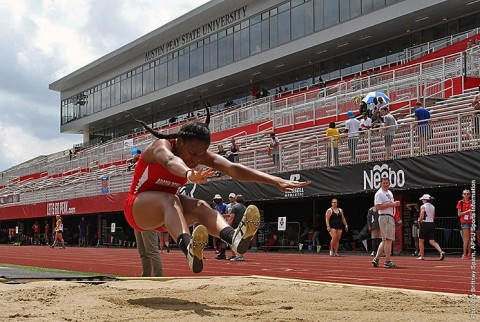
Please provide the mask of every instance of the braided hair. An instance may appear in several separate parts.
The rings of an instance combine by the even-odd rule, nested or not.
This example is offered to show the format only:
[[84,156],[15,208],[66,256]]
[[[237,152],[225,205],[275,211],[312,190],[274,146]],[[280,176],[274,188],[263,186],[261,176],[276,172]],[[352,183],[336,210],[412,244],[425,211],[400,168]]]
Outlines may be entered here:
[[183,125],[177,133],[169,134],[162,134],[156,131],[143,121],[135,118],[132,114],[127,112],[134,120],[140,124],[150,133],[154,136],[160,139],[174,139],[178,138],[189,139],[196,139],[203,142],[210,144],[210,132],[209,128],[210,118],[210,112],[208,106],[205,105],[207,115],[204,123],[200,122],[191,122]]

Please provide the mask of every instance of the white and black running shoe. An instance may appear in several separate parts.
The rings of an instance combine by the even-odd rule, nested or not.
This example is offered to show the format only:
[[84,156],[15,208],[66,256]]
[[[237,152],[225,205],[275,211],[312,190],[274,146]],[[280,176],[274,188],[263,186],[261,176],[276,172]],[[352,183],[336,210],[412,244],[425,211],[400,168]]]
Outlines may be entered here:
[[253,205],[249,205],[246,209],[242,219],[239,225],[235,231],[233,237],[232,245],[232,249],[235,253],[240,254],[244,254],[248,249],[250,245],[251,241],[253,237],[257,231],[260,225],[260,214],[258,208]]

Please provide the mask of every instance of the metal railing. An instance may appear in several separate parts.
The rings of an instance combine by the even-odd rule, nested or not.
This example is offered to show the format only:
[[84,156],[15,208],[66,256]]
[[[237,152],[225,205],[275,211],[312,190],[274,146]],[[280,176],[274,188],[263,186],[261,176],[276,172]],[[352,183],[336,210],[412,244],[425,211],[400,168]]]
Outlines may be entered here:
[[[270,222],[264,224],[262,228],[260,228],[256,236],[256,240],[254,241],[254,245],[255,249],[259,250],[260,249],[266,252],[275,249],[298,249],[299,240],[300,234],[300,230],[301,226],[299,222],[289,222],[285,223],[285,230],[278,231],[278,222]],[[288,214],[279,214],[279,216],[288,216]]]
[[405,58],[403,62],[408,62],[424,56],[433,52],[437,51],[455,43],[468,38],[479,33],[480,29],[476,28],[471,30],[432,41],[416,46],[405,49],[403,55]]
[[[431,133],[424,147],[419,147],[419,134],[417,128],[417,122],[412,122],[396,125],[391,158],[399,159],[423,155],[453,152],[480,148],[479,133],[476,133],[474,123],[477,116],[470,113],[465,113],[430,120]],[[281,162],[281,171],[291,171],[327,167],[327,157],[328,137],[320,137],[316,134],[290,144],[280,146]],[[348,134],[341,134],[338,140],[338,165],[349,165],[353,162],[359,163],[386,160],[386,154],[385,143],[384,139],[387,126],[359,132],[358,140],[353,157],[348,144]],[[240,157],[240,163],[249,166],[254,166],[259,170],[267,172],[273,172],[271,159],[265,151],[256,150],[243,152]]]
[[[111,176],[128,176],[120,166],[131,158],[130,149],[124,148],[124,137],[82,150],[73,158],[63,151],[47,156],[40,157],[3,172],[0,178],[0,194],[4,195],[11,192],[32,195],[39,195],[41,191],[49,191],[56,186],[64,186],[72,180],[76,184],[80,181],[93,180],[92,176],[99,176],[105,171],[104,167],[113,166]],[[266,98],[259,104],[254,104],[232,111],[219,113],[213,116],[211,126],[213,132],[260,122],[258,129],[268,130],[282,126],[293,126],[298,123],[313,122],[334,116],[336,120],[341,115],[352,109],[352,99],[366,90],[357,89],[350,83],[342,82],[332,89],[336,95],[330,95],[329,88],[324,88],[294,96],[278,99]],[[478,60],[480,53],[479,48],[471,48],[465,52],[373,75],[360,81],[369,86],[367,91],[380,90],[386,92],[394,103],[408,102],[412,99],[417,99],[423,95],[439,97],[444,97],[450,88],[445,88],[444,82],[450,77],[468,74],[478,75],[480,71]],[[283,162],[279,171],[325,166],[325,157],[318,151],[324,151],[325,141],[321,138],[297,142],[293,147],[281,151]],[[359,163],[380,159],[381,141],[381,130],[371,130],[361,136],[358,147]],[[240,162],[263,171],[272,172],[271,161],[265,150],[251,149],[240,153]],[[449,133],[445,135],[443,143],[435,142],[435,150],[439,153],[446,151],[457,151],[465,148],[464,140],[467,134]],[[412,129],[400,124],[395,141],[404,143],[398,151],[398,157],[414,156]],[[154,140],[150,133],[133,137],[133,146],[143,148]],[[341,164],[347,164],[349,151],[345,149],[347,138],[341,135],[339,152]],[[459,116],[446,122],[456,127],[460,123],[472,123],[471,116]],[[440,120],[434,120],[432,125],[439,133],[448,133],[440,129]],[[167,133],[179,131],[177,127],[171,127],[160,131]],[[22,196],[21,200],[47,200],[50,195],[39,198],[32,199]],[[25,176],[36,175],[30,178],[34,185],[30,185]],[[84,187],[81,191],[88,192],[96,189]],[[82,169],[88,169],[87,173],[75,174]],[[319,91],[324,91],[325,95],[319,98]],[[407,151],[403,148],[408,145],[412,147]],[[300,158],[305,153],[305,158]]]
[[458,217],[435,217],[435,226],[436,236],[435,240],[439,243],[442,249],[463,249],[463,240],[462,231]]
[[[7,190],[2,189],[0,193],[17,193],[21,196],[16,204],[28,204],[56,200],[76,198],[102,194],[102,176],[109,176],[109,193],[127,192],[129,188],[132,176],[132,171],[126,171],[126,164],[112,164],[108,167],[92,166],[91,155],[82,159],[69,161],[52,167],[51,171],[60,174],[56,177],[51,175],[36,179],[25,180],[9,186]],[[418,143],[419,135],[415,121],[395,126],[391,158],[405,158],[423,155],[443,153],[476,149],[480,147],[480,134],[476,133],[474,123],[479,116],[468,113],[431,119],[429,123],[431,130],[428,142],[423,149]],[[280,171],[292,171],[327,167],[327,137],[312,131],[310,135],[300,140],[291,137],[292,143],[280,146]],[[359,134],[355,151],[350,151],[348,143],[348,134],[341,134],[338,140],[338,165],[385,160],[386,156],[384,137],[389,128],[381,127],[362,131]],[[267,154],[267,150],[261,148],[261,141],[256,148],[240,151],[239,162],[247,166],[269,173],[276,171],[273,166],[271,157]],[[113,162],[119,158],[117,154],[105,155],[92,151],[100,165]],[[1,206],[7,206],[12,204],[5,204]],[[124,153],[129,156],[129,151]]]

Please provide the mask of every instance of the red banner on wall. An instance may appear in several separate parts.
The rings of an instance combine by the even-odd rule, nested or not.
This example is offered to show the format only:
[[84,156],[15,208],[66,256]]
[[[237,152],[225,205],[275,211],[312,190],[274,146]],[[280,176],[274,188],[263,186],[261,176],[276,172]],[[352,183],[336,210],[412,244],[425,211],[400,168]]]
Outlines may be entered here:
[[124,203],[127,193],[120,193],[116,194],[111,194],[56,201],[25,205],[18,205],[4,208],[0,208],[0,220],[32,218],[61,215],[65,216],[72,215],[77,215],[123,211]]

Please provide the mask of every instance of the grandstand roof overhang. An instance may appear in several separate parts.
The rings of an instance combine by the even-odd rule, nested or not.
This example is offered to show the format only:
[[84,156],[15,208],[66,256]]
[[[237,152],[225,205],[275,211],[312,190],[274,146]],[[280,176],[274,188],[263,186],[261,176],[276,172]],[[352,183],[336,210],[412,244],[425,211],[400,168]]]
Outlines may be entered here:
[[[193,28],[222,15],[232,9],[232,2],[224,0],[212,0],[153,31],[83,67],[72,73],[50,84],[49,89],[61,92],[86,81],[92,77],[108,71],[129,61],[134,57],[141,55],[162,43],[170,40],[185,31]],[[235,0],[235,7],[240,7],[254,0]]]
[[[449,14],[447,18],[460,17],[480,10],[480,2],[468,5],[472,0],[449,1],[445,0],[405,0],[394,5],[348,21],[336,26],[315,33],[236,62],[202,75],[189,79],[155,92],[140,97],[122,104],[113,109],[108,109],[82,119],[76,120],[61,126],[61,132],[82,133],[87,127],[101,129],[118,117],[119,112],[128,110],[133,113],[148,110],[164,110],[168,106],[172,106],[171,113],[175,113],[177,102],[182,102],[191,95],[193,89],[198,92],[208,91],[208,97],[223,92],[227,88],[232,90],[251,83],[260,82],[267,75],[271,77],[280,73],[279,65],[284,66],[281,73],[291,70],[290,79],[285,79],[286,84],[295,77],[295,70],[307,66],[309,61],[321,61],[403,35],[408,34],[407,30],[416,31],[439,24],[444,23],[445,14]],[[96,85],[94,80],[111,77],[118,70],[124,69],[126,65],[132,64],[132,59],[140,57],[160,44],[221,16],[237,8],[248,5],[247,17],[254,15],[280,2],[272,0],[240,0],[233,3],[226,0],[213,0],[198,8],[97,60],[51,84],[50,89],[62,92],[62,99],[85,89],[85,84]],[[362,39],[368,34],[368,39]],[[349,44],[344,47],[339,44]]]

